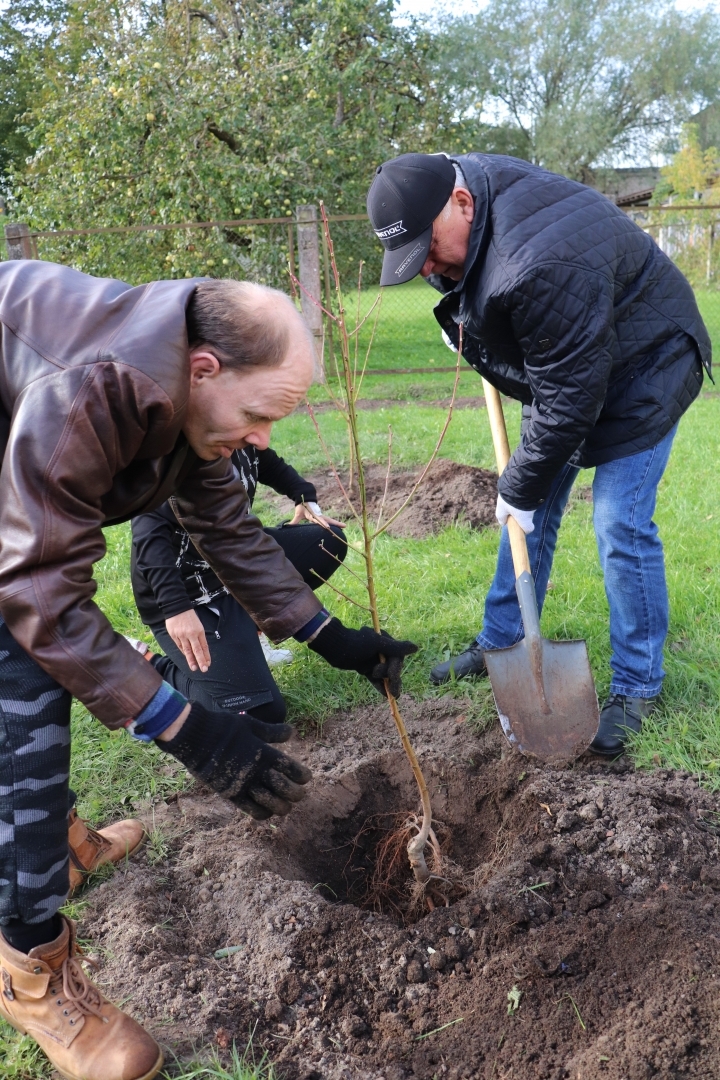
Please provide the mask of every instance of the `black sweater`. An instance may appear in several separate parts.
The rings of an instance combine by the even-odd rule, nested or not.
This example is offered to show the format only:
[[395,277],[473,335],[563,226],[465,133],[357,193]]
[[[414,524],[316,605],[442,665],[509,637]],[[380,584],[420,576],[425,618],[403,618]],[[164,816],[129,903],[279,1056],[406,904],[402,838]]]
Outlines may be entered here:
[[[226,590],[222,583],[190,541],[188,534],[178,523],[168,501],[155,511],[137,516],[132,521],[131,577],[135,601],[142,620],[148,626],[162,624],[167,619],[199,604],[207,603]],[[317,501],[316,488],[303,478],[272,449],[260,450],[250,446],[233,453],[232,460],[252,504],[258,482],[293,500],[297,504]]]

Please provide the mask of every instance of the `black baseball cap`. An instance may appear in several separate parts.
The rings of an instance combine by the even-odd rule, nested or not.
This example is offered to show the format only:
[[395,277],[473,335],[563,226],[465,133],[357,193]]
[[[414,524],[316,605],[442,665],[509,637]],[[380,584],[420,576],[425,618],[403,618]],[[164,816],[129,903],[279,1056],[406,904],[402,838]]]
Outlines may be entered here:
[[367,196],[367,210],[373,229],[385,248],[380,285],[385,286],[405,283],[417,275],[426,261],[432,241],[432,224],[450,198],[456,182],[455,167],[446,155],[409,153],[386,162],[378,167]]

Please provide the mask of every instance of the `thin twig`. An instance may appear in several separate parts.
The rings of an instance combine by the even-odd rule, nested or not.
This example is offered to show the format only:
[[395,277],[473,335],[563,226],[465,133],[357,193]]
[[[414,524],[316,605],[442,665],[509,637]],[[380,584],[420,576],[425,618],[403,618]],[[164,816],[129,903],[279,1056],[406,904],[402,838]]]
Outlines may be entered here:
[[460,374],[460,362],[462,354],[462,341],[463,337],[462,324],[460,324],[460,329],[456,371],[454,384],[450,403],[446,420],[430,459],[405,500],[400,507],[382,528],[378,528],[372,538],[374,540],[392,524],[405,509],[422,483],[435,460],[442,444],[452,418],[454,405]]
[[[339,313],[337,324],[340,334],[340,353],[342,365],[342,382],[351,438],[351,456],[356,463],[361,525],[365,553],[366,585],[370,613],[375,632],[381,632],[375,583],[372,547],[373,539],[369,523],[364,465],[361,451],[356,403],[359,389],[356,385],[356,375],[351,362],[350,342],[346,324],[338,269],[325,208],[321,202],[321,211],[324,233],[335,285]],[[426,781],[396,700],[390,691],[389,682],[385,678],[384,686],[393,719],[417,784],[422,804],[422,823],[417,832],[407,843],[407,852],[415,880],[424,886],[432,876],[426,862],[424,852],[432,827],[432,808]],[[376,317],[370,344],[366,353],[362,375],[366,370],[377,323]],[[342,490],[355,514],[355,509],[346,493]],[[453,401],[459,376],[459,360]],[[320,428],[314,420],[317,432]],[[380,303],[376,309],[379,316]],[[333,467],[338,482],[337,472]]]
[[365,316],[361,319],[353,329],[348,331],[348,337],[356,337],[365,324],[369,319],[374,310],[382,302],[382,292],[379,292]]
[[323,584],[327,585],[331,590],[351,604],[367,612],[372,614],[372,609],[368,606],[362,604],[349,596],[337,587],[327,579],[322,577],[317,571],[313,569],[313,572]]
[[376,314],[367,348],[363,365],[357,385],[357,396],[359,396],[366,372],[371,351],[374,341],[380,314],[380,309],[383,295],[381,290],[379,294],[379,302],[377,306]]
[[376,529],[376,535],[380,527],[387,496],[391,471],[392,439],[393,437],[391,425],[388,428],[388,461],[383,494],[377,520]]
[[320,430],[314,411],[309,401],[306,398],[306,404],[317,434],[333,473],[342,493],[345,498],[352,513],[359,524],[362,520],[344,487],[335,466],[331,455]]
[[[367,582],[359,575],[341,559],[332,552],[325,548],[323,543],[321,541],[320,547],[324,552],[338,563],[343,569],[354,577],[365,587]],[[311,571],[318,576],[315,570]],[[346,541],[346,547],[350,547],[349,546]]]
[[355,380],[357,377],[357,371],[359,347],[359,331],[362,325],[361,316],[362,280],[362,275],[363,261],[359,260],[358,276],[356,323],[354,330],[349,332],[349,336],[355,335],[354,348],[353,375]]
[[[322,384],[335,408],[345,419],[347,422],[347,415],[342,401],[334,392],[330,387],[330,382],[326,379]],[[324,372],[324,355],[321,359],[322,367]],[[335,360],[334,351],[333,353],[333,359]]]
[[314,306],[318,307],[331,321],[336,322],[338,321],[338,317],[332,314],[332,312],[328,311],[320,301],[312,296],[312,295],[302,284],[298,278],[293,276],[293,280],[297,288],[312,302]]
[[[307,514],[309,514],[313,522],[327,531],[332,531],[332,527],[325,517],[316,515],[310,506],[305,500],[303,495],[303,505]],[[343,537],[343,541],[347,547],[347,542]],[[342,539],[339,536],[338,539]]]

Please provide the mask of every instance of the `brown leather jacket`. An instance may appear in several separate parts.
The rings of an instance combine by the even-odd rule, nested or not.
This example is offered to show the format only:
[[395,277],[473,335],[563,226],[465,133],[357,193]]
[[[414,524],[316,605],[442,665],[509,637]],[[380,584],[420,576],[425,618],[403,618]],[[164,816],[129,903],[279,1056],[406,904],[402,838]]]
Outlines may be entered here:
[[102,529],[154,508],[172,496],[176,515],[214,570],[256,622],[275,641],[294,634],[320,610],[320,602],[250,512],[245,490],[226,459],[204,463],[190,448],[181,432],[190,389],[185,310],[197,280],[160,281],[134,288],[117,280],[93,278],[68,268],[39,261],[11,261],[0,266],[0,612],[16,640],[55,679],[111,729],[137,715],[158,690],[162,678],[117,634],[94,602],[93,566],[107,551]]

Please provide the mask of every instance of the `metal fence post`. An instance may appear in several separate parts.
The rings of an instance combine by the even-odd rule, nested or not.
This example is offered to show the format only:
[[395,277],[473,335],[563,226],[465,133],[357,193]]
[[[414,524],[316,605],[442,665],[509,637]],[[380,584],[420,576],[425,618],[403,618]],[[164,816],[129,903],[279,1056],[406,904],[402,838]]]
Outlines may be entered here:
[[322,301],[317,211],[317,207],[313,205],[300,205],[296,207],[297,217],[298,253],[298,277],[301,287],[301,302],[303,315],[317,341],[319,354],[321,352],[323,335],[323,319],[320,305]]
[[7,248],[7,260],[34,258],[33,244],[28,225],[24,223],[12,223],[5,225],[4,229]]

